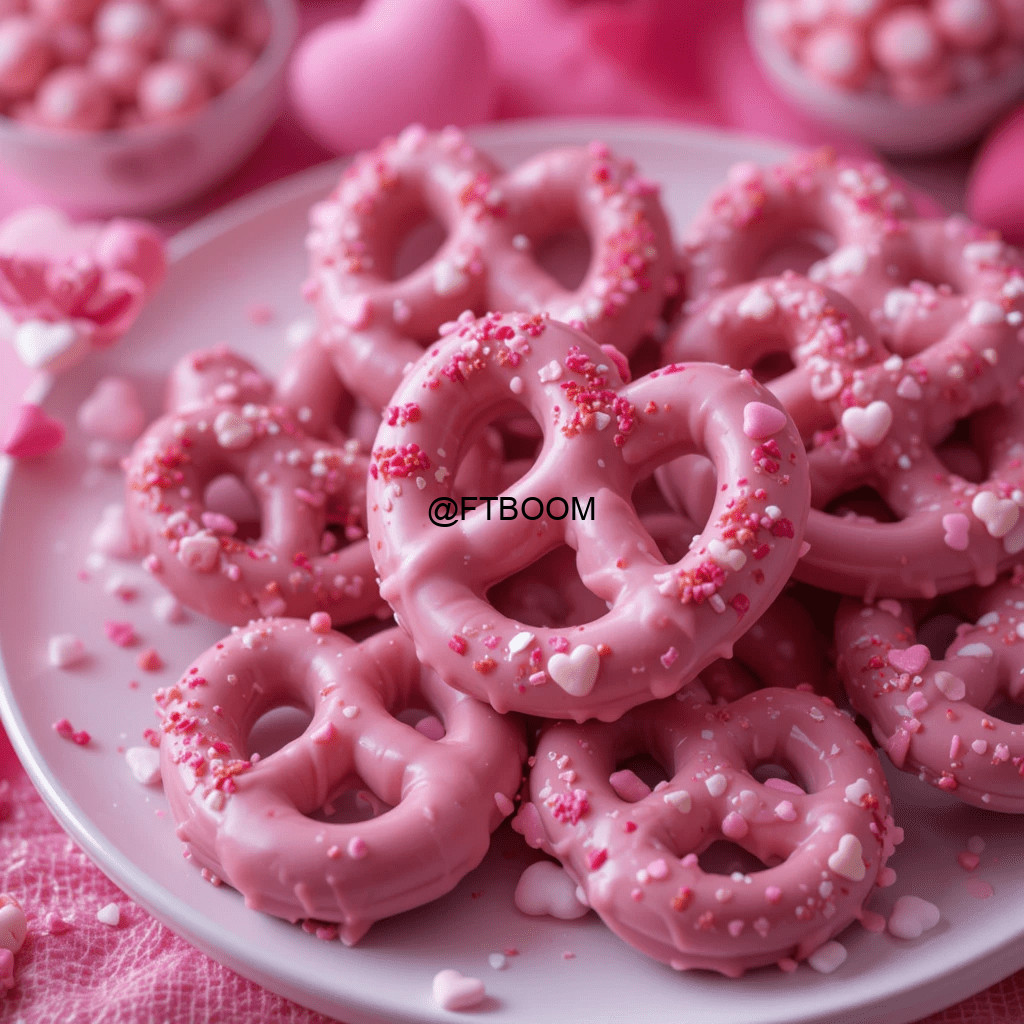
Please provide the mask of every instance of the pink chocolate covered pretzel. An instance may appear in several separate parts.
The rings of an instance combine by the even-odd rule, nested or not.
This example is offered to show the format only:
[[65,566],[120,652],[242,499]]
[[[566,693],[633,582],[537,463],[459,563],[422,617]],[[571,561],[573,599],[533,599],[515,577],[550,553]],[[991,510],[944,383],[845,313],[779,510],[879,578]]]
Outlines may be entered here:
[[[351,163],[331,197],[313,208],[307,246],[311,259],[310,295],[314,297],[338,374],[354,393],[379,408],[386,404],[406,368],[436,336],[440,326],[469,308],[479,315],[490,309],[545,311],[560,319],[580,323],[599,341],[612,342],[628,354],[654,325],[672,285],[672,246],[668,224],[654,187],[602,145],[547,151],[505,174],[453,128],[433,134],[415,126]],[[534,253],[546,240],[580,223],[593,247],[589,266],[578,288],[566,289],[540,265]],[[425,263],[396,281],[393,272],[400,245],[411,224],[432,215],[447,232],[442,246]]]
[[873,733],[894,764],[970,804],[1003,812],[1024,813],[1024,726],[1000,716],[1000,704],[1024,704],[1024,586],[1019,567],[1011,576],[986,589],[974,589],[951,597],[952,607],[965,620],[942,657],[933,657],[928,647],[919,640],[917,628],[925,610],[892,600],[881,600],[871,607],[845,600],[836,618],[836,637],[839,672],[854,708],[870,722]]
[[[602,919],[622,940],[677,969],[712,969],[729,976],[787,959],[802,960],[857,918],[902,832],[891,821],[889,792],[877,757],[857,727],[825,698],[793,690],[764,689],[721,707],[701,703],[696,689],[634,709],[616,723],[553,724],[542,731],[529,781],[530,796],[514,822],[530,843],[557,857]],[[637,754],[653,757],[667,777],[652,790],[634,785],[627,791],[616,778],[617,767]],[[722,841],[740,849],[761,866],[720,870],[700,858]],[[759,765],[785,769],[790,778],[757,777]]]
[[[1018,512],[1024,501],[1024,478],[1020,448],[1024,435],[1018,380],[1024,369],[1024,349],[1017,337],[1024,277],[1003,267],[988,299],[960,297],[962,316],[937,315],[927,347],[918,338],[906,356],[891,350],[857,308],[837,293],[790,273],[726,291],[692,316],[666,347],[666,359],[705,358],[748,367],[781,351],[790,355],[795,367],[769,384],[793,417],[809,449],[813,508],[807,521],[808,552],[797,568],[798,578],[848,594],[929,596],[975,583],[989,584],[1024,546],[1024,525]],[[865,486],[878,495],[875,517],[829,510],[833,503]],[[960,420],[968,421],[970,446],[977,455],[969,467],[951,461],[949,450]],[[942,311],[951,313],[952,297]]]
[[909,197],[881,165],[838,158],[830,149],[797,153],[792,158],[766,168],[748,162],[732,167],[727,182],[708,201],[695,218],[682,242],[682,260],[689,309],[697,310],[716,292],[788,269],[797,269],[792,260],[803,262],[799,251],[802,246],[829,257],[812,267],[809,274],[821,283],[841,287],[841,281],[883,264],[882,247],[891,234],[901,232],[914,211]]
[[[725,654],[779,592],[797,558],[808,501],[800,438],[769,394],[748,376],[713,365],[673,365],[626,385],[604,350],[579,331],[541,315],[493,314],[476,321],[466,315],[418,363],[395,394],[373,448],[368,488],[369,536],[383,594],[415,641],[419,656],[451,684],[491,702],[495,708],[555,717],[614,719],[636,703],[675,692],[709,662]],[[439,504],[459,505],[450,480],[479,425],[518,407],[533,415],[545,437],[536,461],[517,481],[446,529],[432,524],[429,513]],[[658,464],[691,451],[707,455],[717,471],[718,487],[709,520],[681,557],[667,564],[642,522],[630,495]],[[581,624],[555,629],[501,614],[488,599],[488,590],[564,544],[574,550],[580,580],[608,608],[604,615]]]
[[[260,619],[233,633],[199,657],[177,684],[157,693],[162,723],[161,757],[164,785],[181,837],[196,864],[241,891],[248,906],[294,921],[308,918],[339,923],[342,941],[356,943],[375,921],[424,904],[448,892],[484,858],[492,832],[507,814],[520,782],[525,748],[520,725],[446,686],[416,662],[411,643],[394,628],[358,644],[314,620]],[[309,710],[311,722],[300,736],[262,759],[250,754],[250,729],[266,711],[285,704]],[[331,820],[331,806],[365,787],[379,815],[369,820]],[[417,728],[398,717],[409,710],[429,712],[431,729]]]
[[[173,409],[142,434],[126,464],[127,509],[130,523],[147,550],[146,564],[183,603],[222,623],[241,624],[261,615],[327,613],[335,623],[350,623],[381,609],[363,525],[367,458],[355,442],[334,445],[309,435],[294,413],[277,404],[263,404],[272,398],[272,385],[249,362],[222,348],[187,356],[172,373],[167,393]],[[255,500],[258,531],[255,537],[245,537],[245,525],[206,504],[206,488],[224,476],[242,482]]]

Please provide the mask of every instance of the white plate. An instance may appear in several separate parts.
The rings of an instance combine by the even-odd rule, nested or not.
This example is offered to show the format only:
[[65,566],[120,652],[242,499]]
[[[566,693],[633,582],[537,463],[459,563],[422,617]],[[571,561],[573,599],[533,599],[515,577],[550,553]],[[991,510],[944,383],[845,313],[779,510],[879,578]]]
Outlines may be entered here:
[[[523,917],[513,908],[511,891],[528,856],[518,839],[503,829],[488,860],[446,899],[376,926],[356,949],[317,940],[289,924],[247,910],[235,892],[211,887],[182,858],[161,794],[133,782],[120,752],[154,722],[150,691],[220,636],[221,628],[202,620],[175,627],[158,622],[149,609],[157,587],[133,566],[112,563],[82,580],[89,535],[106,504],[120,500],[119,475],[87,467],[82,442],[73,432],[63,450],[47,459],[5,468],[0,486],[0,652],[6,677],[0,695],[4,722],[29,773],[51,809],[100,867],[137,901],[208,954],[276,991],[351,1024],[453,1020],[430,1000],[432,977],[445,967],[482,977],[491,997],[481,1016],[491,1024],[579,1022],[605,1024],[796,1024],[809,1021],[903,1024],[979,990],[1024,965],[1024,920],[1017,897],[1023,876],[1019,820],[961,808],[905,777],[892,780],[908,839],[893,861],[900,880],[871,901],[884,914],[900,894],[915,893],[940,905],[942,924],[914,943],[852,927],[841,937],[850,959],[828,978],[803,966],[790,976],[770,968],[733,981],[703,973],[677,974],[622,945],[593,915],[573,923]],[[178,237],[169,281],[125,344],[54,385],[43,404],[68,424],[98,378],[116,372],[142,381],[152,412],[158,408],[161,381],[174,360],[189,349],[224,341],[246,349],[272,370],[281,360],[285,324],[305,314],[296,293],[304,272],[303,238],[307,208],[336,178],[337,168],[321,167],[245,200]],[[603,138],[661,183],[674,221],[680,228],[734,160],[779,158],[776,145],[660,125],[605,121],[515,124],[478,129],[474,137],[506,165],[553,145]],[[103,637],[103,622],[127,618],[170,666],[156,675],[135,667],[138,648],[121,650]],[[61,631],[81,635],[92,654],[88,664],[69,672],[47,666],[47,639]],[[987,841],[977,877],[990,883],[996,895],[984,901],[971,895],[956,857],[973,834]],[[104,592],[110,574],[137,577],[141,596],[127,604]],[[92,746],[81,748],[57,737],[51,724],[62,716],[93,734]],[[246,314],[258,302],[277,312],[275,324],[257,327]],[[488,953],[518,948],[504,972],[489,968]]]

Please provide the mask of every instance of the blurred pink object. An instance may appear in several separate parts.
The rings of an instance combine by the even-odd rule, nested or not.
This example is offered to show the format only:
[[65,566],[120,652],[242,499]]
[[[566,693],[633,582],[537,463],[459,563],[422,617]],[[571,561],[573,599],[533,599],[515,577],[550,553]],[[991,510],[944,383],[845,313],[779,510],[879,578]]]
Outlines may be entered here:
[[482,122],[493,113],[494,80],[483,31],[475,15],[461,0],[372,0],[355,13],[326,23],[308,35],[295,53],[289,75],[293,103],[311,133],[338,153],[368,148],[414,121],[431,128]]
[[147,299],[164,278],[166,263],[163,240],[154,228],[140,221],[120,220],[74,225],[59,211],[45,207],[32,207],[12,215],[0,224],[0,333],[13,343],[21,359],[31,368],[58,371],[75,364],[92,348],[105,348],[118,340],[136,319]]
[[967,211],[971,218],[987,226],[997,228],[1010,241],[1016,244],[1024,244],[1024,193],[1020,185],[1021,168],[1024,164],[1024,105],[1013,112],[998,125],[983,144],[974,163],[968,182],[966,201]]

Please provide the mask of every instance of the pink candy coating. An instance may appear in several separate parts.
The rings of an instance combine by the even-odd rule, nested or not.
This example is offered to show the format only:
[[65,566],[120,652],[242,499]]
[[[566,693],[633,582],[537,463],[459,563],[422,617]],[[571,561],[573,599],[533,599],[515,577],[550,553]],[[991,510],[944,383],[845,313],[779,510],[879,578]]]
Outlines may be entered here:
[[81,132],[101,131],[109,127],[113,116],[113,97],[111,91],[100,78],[86,68],[64,67],[49,74],[39,88],[34,110],[40,124],[48,128]]
[[138,85],[137,98],[139,111],[144,119],[152,121],[163,121],[179,119],[191,115],[206,105],[210,98],[210,90],[206,76],[191,62],[167,60],[150,65],[143,73]]

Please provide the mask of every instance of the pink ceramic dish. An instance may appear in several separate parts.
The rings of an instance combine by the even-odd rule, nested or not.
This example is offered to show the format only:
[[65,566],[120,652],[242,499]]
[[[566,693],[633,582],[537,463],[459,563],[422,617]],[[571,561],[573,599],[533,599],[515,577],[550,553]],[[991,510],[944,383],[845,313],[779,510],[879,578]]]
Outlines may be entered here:
[[182,204],[221,180],[250,153],[273,121],[283,96],[285,67],[297,32],[295,0],[265,0],[271,15],[271,34],[266,46],[247,75],[192,117],[178,122],[91,134],[58,133],[32,129],[0,117],[0,161],[19,177],[47,192],[52,200],[78,214],[100,215],[149,213]]
[[1024,64],[1012,67],[1001,75],[931,101],[913,104],[903,103],[881,94],[859,94],[828,87],[807,75],[768,31],[758,16],[759,3],[747,3],[747,30],[752,49],[766,75],[782,96],[809,115],[862,141],[887,154],[905,156],[934,154],[951,150],[975,140],[1024,93]]

